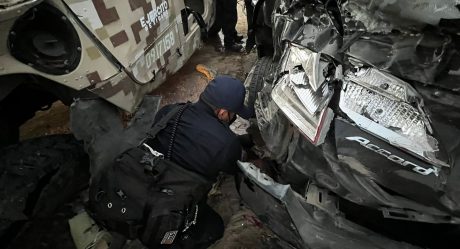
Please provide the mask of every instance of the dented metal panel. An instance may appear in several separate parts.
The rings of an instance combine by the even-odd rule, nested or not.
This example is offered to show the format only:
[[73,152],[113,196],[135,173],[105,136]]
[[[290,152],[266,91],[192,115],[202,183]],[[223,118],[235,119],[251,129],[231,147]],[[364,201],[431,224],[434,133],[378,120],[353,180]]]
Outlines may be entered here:
[[460,13],[459,2],[454,0],[432,1],[411,1],[407,0],[399,1],[374,1],[370,3],[359,0],[353,0],[343,4],[344,21],[346,34],[345,39],[349,39],[357,33],[361,33],[355,41],[350,44],[347,54],[363,62],[389,72],[404,79],[411,80],[425,84],[430,84],[456,91],[460,88],[459,41],[458,43]]
[[[342,43],[342,36],[338,28],[337,23],[332,16],[327,14],[327,9],[321,4],[313,2],[307,4],[303,1],[285,1],[281,1],[280,11],[273,14],[274,30],[274,37],[275,55],[280,56],[283,49],[282,42],[287,41],[301,45],[315,52],[320,52],[328,55],[339,59],[338,50]],[[303,8],[298,8],[299,4]]]
[[[367,1],[361,0],[333,1],[279,0],[272,15],[274,58],[278,66],[270,86],[266,86],[260,93],[255,105],[259,128],[269,151],[279,164],[279,181],[289,183],[297,193],[302,193],[303,185],[313,182],[358,205],[380,210],[384,216],[389,218],[432,223],[460,223],[460,209],[460,170],[457,166],[460,154],[458,136],[460,125],[458,95],[460,88],[460,6],[458,1]],[[321,108],[320,102],[325,99],[326,107],[333,111],[332,123],[321,131],[324,135],[319,145],[304,137],[301,126],[307,126]],[[330,101],[316,91],[324,89],[324,84],[328,86],[332,96]],[[292,113],[297,110],[307,110],[297,117]]]
[[[360,248],[364,249],[373,248],[417,248],[417,247],[401,242],[394,241],[344,219],[343,215],[336,208],[331,207],[337,204],[337,199],[331,196],[318,197],[322,189],[315,186],[308,188],[305,194],[306,199],[293,190],[289,185],[278,183],[250,163],[238,162],[240,168],[249,180],[241,183],[240,192],[244,201],[250,206],[259,217],[264,217],[266,223],[268,223],[277,234],[284,234],[283,238],[288,238],[287,241],[297,248],[335,248],[339,249],[346,248]],[[319,199],[307,199],[317,197]]]
[[439,0],[435,1],[425,0],[400,0],[396,1],[388,0],[375,1],[357,0],[351,0],[343,4],[343,8],[351,14],[351,18],[363,24],[368,32],[389,32],[393,29],[407,30],[414,29],[419,29],[427,24],[435,26],[438,26],[443,19],[456,19],[460,18],[459,6],[459,2],[455,0]]

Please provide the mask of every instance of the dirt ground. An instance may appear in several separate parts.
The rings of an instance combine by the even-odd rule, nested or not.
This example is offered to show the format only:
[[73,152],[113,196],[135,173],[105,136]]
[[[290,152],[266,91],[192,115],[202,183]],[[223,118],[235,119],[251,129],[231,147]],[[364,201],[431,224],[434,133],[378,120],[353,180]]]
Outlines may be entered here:
[[[223,51],[220,39],[209,40],[200,50],[195,53],[186,65],[151,94],[163,96],[162,105],[178,102],[193,101],[197,100],[201,92],[205,87],[208,81],[204,75],[196,71],[195,66],[201,63],[222,75],[230,75],[244,81],[251,67],[257,58],[256,53],[232,53]],[[233,178],[229,176],[222,176],[210,194],[209,199],[210,204],[222,217],[226,226],[224,237],[210,248],[216,249],[247,248],[276,248],[268,243],[274,236],[269,230],[265,228],[252,212],[245,207],[240,201]],[[70,133],[69,126],[69,108],[61,103],[56,101],[49,110],[38,112],[35,117],[21,127],[21,139],[27,139],[40,136],[53,134]],[[247,31],[244,3],[240,0],[238,4],[239,18],[236,30],[241,34],[246,35]]]

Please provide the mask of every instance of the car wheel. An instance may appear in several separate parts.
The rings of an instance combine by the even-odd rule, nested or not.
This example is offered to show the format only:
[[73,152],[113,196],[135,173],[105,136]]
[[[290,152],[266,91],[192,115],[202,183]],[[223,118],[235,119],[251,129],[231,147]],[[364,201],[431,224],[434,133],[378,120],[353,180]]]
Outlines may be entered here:
[[54,135],[24,141],[20,143],[0,149],[0,242],[5,249],[11,243],[17,243],[20,239],[22,230],[35,220],[45,220],[51,218],[59,207],[76,197],[78,193],[88,185],[89,177],[89,160],[81,144],[71,135]]

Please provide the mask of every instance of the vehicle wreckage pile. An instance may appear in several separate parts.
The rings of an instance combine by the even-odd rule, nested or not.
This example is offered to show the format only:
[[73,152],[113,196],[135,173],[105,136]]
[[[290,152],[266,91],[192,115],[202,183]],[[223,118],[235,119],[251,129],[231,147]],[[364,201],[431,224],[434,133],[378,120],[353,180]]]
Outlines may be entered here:
[[[412,248],[416,247],[445,248],[460,243],[457,235],[460,221],[460,170],[459,165],[460,142],[460,73],[460,4],[455,1],[368,1],[361,0],[329,1],[283,0],[279,1],[259,1],[256,5],[266,21],[262,25],[272,31],[272,53],[273,65],[260,60],[246,83],[258,92],[255,104],[258,128],[270,158],[277,161],[276,173],[269,176],[251,164],[241,162],[240,166],[250,180],[243,186],[241,192],[243,198],[271,229],[296,248]],[[270,73],[255,76],[261,67],[272,66]]]

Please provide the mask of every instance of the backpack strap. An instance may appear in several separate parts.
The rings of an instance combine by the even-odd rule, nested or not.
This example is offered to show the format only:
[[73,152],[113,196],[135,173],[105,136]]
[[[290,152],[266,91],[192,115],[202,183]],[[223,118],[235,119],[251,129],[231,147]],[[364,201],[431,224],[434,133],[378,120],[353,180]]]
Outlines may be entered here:
[[167,159],[169,160],[171,158],[172,152],[173,147],[175,139],[177,128],[178,125],[183,113],[188,106],[189,106],[189,102],[188,102],[180,108],[176,117],[173,127],[171,136],[168,147],[166,158]]
[[158,133],[166,127],[168,122],[182,109],[185,104],[180,104],[176,106],[171,110],[164,116],[151,128],[149,132],[147,132],[147,138],[150,139],[155,138]]

